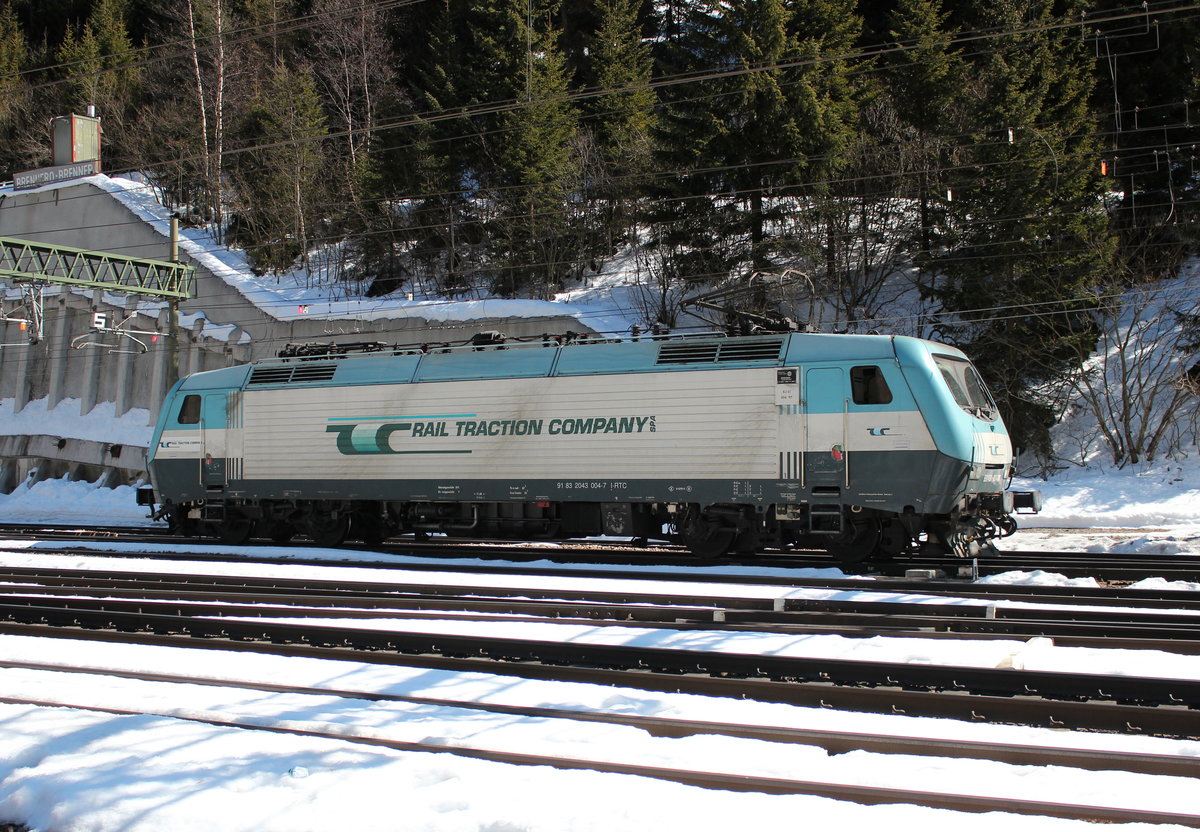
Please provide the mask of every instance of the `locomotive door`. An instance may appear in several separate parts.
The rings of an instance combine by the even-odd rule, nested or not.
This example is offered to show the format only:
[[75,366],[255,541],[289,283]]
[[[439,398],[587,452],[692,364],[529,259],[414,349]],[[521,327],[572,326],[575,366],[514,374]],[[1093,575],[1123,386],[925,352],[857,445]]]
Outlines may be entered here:
[[805,484],[817,494],[822,492],[835,494],[849,485],[847,426],[848,420],[848,395],[845,370],[841,367],[808,368],[804,377],[806,414],[806,429],[804,462]]
[[226,458],[227,424],[227,395],[223,392],[218,394],[204,394],[201,412],[201,484],[207,487],[223,487],[227,482]]

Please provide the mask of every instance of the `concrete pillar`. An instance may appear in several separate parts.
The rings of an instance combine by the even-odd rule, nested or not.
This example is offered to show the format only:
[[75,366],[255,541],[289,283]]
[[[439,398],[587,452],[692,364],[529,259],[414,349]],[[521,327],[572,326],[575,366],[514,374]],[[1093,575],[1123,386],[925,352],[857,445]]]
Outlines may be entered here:
[[133,353],[121,353],[116,356],[117,362],[114,396],[114,411],[116,417],[120,417],[131,409],[132,381],[134,357]]
[[[134,358],[133,354],[127,352],[116,354],[116,368],[114,388],[112,393],[116,417],[120,417],[131,409],[132,383]],[[125,304],[125,316],[131,312],[137,302],[135,296],[127,296]]]
[[45,480],[50,477],[50,467],[49,460],[42,458],[38,458],[30,461],[32,466],[25,481],[30,487]]
[[14,348],[16,352],[14,403],[14,413],[20,412],[29,402],[31,390],[31,385],[29,376],[33,362],[34,346],[31,344]]
[[16,460],[0,460],[0,494],[8,494],[12,493],[20,482],[19,467]]
[[47,409],[51,410],[64,398],[64,394],[68,356],[71,351],[69,335],[69,320],[72,312],[66,305],[67,297],[65,293],[60,293],[55,304],[56,316],[51,328],[52,332],[47,345],[47,357],[49,376]]
[[[96,405],[99,386],[100,370],[100,360],[104,350],[100,348],[88,348],[83,350],[83,371],[82,386],[80,394],[80,415],[87,415]],[[101,307],[102,299],[102,293],[99,289],[93,293],[93,304],[91,308],[93,312]]]
[[[149,396],[150,400],[149,405],[151,422],[157,420],[158,412],[167,389],[167,382],[173,350],[160,348],[150,351],[153,358]],[[165,309],[160,312],[158,323],[159,332],[168,330],[170,323],[170,311]]]
[[181,376],[198,372],[203,370],[203,359],[202,352],[203,332],[206,322],[204,318],[197,318],[192,325],[192,330],[189,336],[186,367],[181,369]]
[[231,366],[247,363],[252,359],[251,345],[241,343],[246,331],[239,326],[235,326],[230,333],[225,347],[226,359],[226,365]]

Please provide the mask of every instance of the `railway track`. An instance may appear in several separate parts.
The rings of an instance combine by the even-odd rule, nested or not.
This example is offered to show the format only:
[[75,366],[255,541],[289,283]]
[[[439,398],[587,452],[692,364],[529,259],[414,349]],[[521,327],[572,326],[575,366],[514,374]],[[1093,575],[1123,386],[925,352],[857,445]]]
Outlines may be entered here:
[[[608,673],[605,684],[629,684],[621,676],[664,675],[677,684],[681,678],[737,680],[736,695],[772,698],[782,694],[825,706],[1108,730],[1133,730],[1177,736],[1200,736],[1200,682],[984,667],[949,666],[631,646],[640,631],[867,637],[885,635],[925,638],[956,638],[995,639],[1058,627],[1058,642],[1092,646],[1114,644],[1194,653],[1200,641],[1199,617],[1152,608],[1143,614],[1102,609],[1007,609],[1014,619],[1000,618],[994,605],[957,606],[910,604],[820,601],[814,605],[804,599],[723,591],[694,594],[628,587],[617,591],[595,588],[492,586],[478,579],[465,583],[359,583],[158,575],[91,575],[85,570],[55,570],[43,579],[34,570],[9,568],[3,574],[8,590],[0,606],[3,632],[93,638],[112,633],[153,636],[153,643],[219,642],[303,645],[314,648],[433,657],[458,670],[493,669],[496,662]],[[616,635],[591,643],[564,635],[565,641],[488,634],[497,620],[561,627],[581,623]],[[430,631],[429,621],[484,622],[468,633]]]
[[[984,591],[949,585],[924,587],[906,602],[884,601],[886,591],[913,593],[912,584],[872,582],[870,592],[879,600],[739,595],[726,595],[700,587],[694,592],[652,590],[653,582],[637,578],[647,589],[615,592],[550,586],[543,588],[418,583],[356,584],[302,580],[227,578],[181,579],[177,573],[101,573],[94,571],[0,567],[0,580],[9,586],[9,603],[56,604],[65,592],[74,606],[86,604],[85,598],[104,598],[103,609],[123,606],[196,615],[211,612],[211,603],[220,602],[222,614],[254,617],[273,614],[280,605],[296,605],[309,617],[366,617],[386,614],[398,617],[428,617],[430,610],[449,617],[512,616],[545,621],[583,620],[604,626],[624,626],[633,621],[641,626],[783,633],[834,633],[850,636],[905,634],[916,638],[1005,638],[1052,637],[1059,645],[1156,649],[1200,655],[1200,598],[1186,592],[1151,592],[1146,599],[1108,590],[988,587]],[[865,596],[862,582],[813,579],[809,582],[794,581],[791,586],[813,590],[845,590]],[[940,596],[981,603],[929,604],[922,601]],[[1037,607],[1002,606],[1000,602],[1019,602]],[[759,581],[750,586],[779,587]]]
[[[748,557],[729,557],[716,560],[697,559],[682,547],[663,544],[644,546],[628,541],[568,541],[546,544],[458,541],[449,539],[424,540],[398,539],[360,551],[349,545],[341,551],[348,561],[356,550],[371,554],[363,558],[378,562],[378,554],[453,559],[500,560],[515,563],[541,561],[599,566],[756,567],[779,569],[842,569],[846,571],[887,576],[902,576],[915,569],[951,579],[969,579],[1015,571],[1047,571],[1073,578],[1094,578],[1100,582],[1126,584],[1148,578],[1162,578],[1168,581],[1200,582],[1200,554],[1120,554],[1108,552],[1077,552],[1005,550],[993,555],[969,560],[909,554],[888,563],[868,565],[842,564],[826,553],[814,551],[767,552]],[[57,526],[0,523],[0,538],[160,544],[182,550],[183,557],[221,559],[220,544],[213,540],[181,538],[162,528],[119,526]],[[329,560],[305,556],[305,545],[298,543],[286,547],[297,554],[288,560],[323,563]],[[155,557],[174,558],[170,552],[158,551]]]
[[[930,641],[970,638],[982,645],[1043,634],[1059,645],[1122,647],[1200,654],[1200,600],[1192,593],[1080,587],[1021,587],[914,581],[680,574],[615,568],[535,564],[373,564],[355,580],[256,574],[262,565],[242,561],[229,576],[221,564],[164,564],[153,572],[125,571],[116,557],[100,568],[65,568],[38,554],[46,566],[0,566],[0,633],[108,646],[141,645],[331,661],[557,683],[583,683],[621,689],[853,711],[1192,739],[1200,737],[1200,681],[1044,671],[741,653],[634,644],[623,632],[725,637],[896,636]],[[588,709],[478,702],[325,686],[274,684],[264,681],[7,660],[0,662],[6,702],[193,718],[175,708],[141,709],[91,695],[105,684],[82,682],[70,697],[45,697],[14,682],[12,673],[73,673],[81,679],[118,678],[143,684],[232,687],[249,693],[342,698],[356,708],[372,702],[554,721],[556,735],[568,735],[581,724],[638,730],[654,737],[714,736],[763,744],[820,746],[833,756],[855,752],[1134,772],[1150,776],[1194,777],[1194,757],[996,741],[662,717]],[[453,736],[410,735],[348,730],[345,725],[267,725],[232,711],[203,717],[212,725],[290,733],[414,752],[452,754],[497,762],[630,774],[711,788],[822,796],[868,804],[901,802],[973,812],[998,811],[1112,822],[1172,823],[1200,828],[1200,814],[1032,799],[996,793],[954,794],[906,785],[839,782],[835,776],[785,777],[708,767],[648,765],[637,759],[597,759],[582,742],[572,753],[522,753]],[[496,633],[497,624],[538,626],[542,638]],[[589,641],[579,638],[578,627],[615,637]],[[559,639],[544,634],[555,626],[565,632]],[[941,596],[956,603],[921,603]]]
[[0,702],[48,707],[66,707],[120,715],[159,715],[217,726],[321,738],[404,751],[447,754],[504,763],[636,775],[707,788],[820,796],[866,804],[901,802],[969,812],[996,811],[1106,822],[1172,823],[1200,828],[1200,815],[1105,805],[1030,800],[993,793],[958,794],[898,787],[838,782],[834,779],[786,778],[698,768],[687,769],[607,759],[587,754],[587,734],[578,735],[574,723],[637,728],[652,737],[682,737],[704,735],[771,743],[817,746],[834,755],[857,751],[995,761],[1015,765],[1055,765],[1095,771],[1117,770],[1163,776],[1188,776],[1192,770],[1191,760],[1173,755],[1119,752],[1081,748],[1034,746],[1000,742],[949,740],[928,737],[807,729],[606,713],[579,709],[513,706],[322,687],[299,686],[25,662],[1,662],[0,668],[38,673],[70,673],[81,677],[80,689],[96,690],[99,678],[128,680],[155,685],[195,685],[326,700],[331,696],[359,704],[386,702],[459,712],[495,714],[556,722],[560,744],[577,750],[554,755],[518,753],[488,744],[486,738],[426,737],[383,736],[338,725],[336,730],[285,724],[267,725],[232,712],[221,717],[180,714],[175,708],[133,709],[84,698],[5,695]]
[[[1052,586],[992,584],[970,584],[951,579],[925,578],[917,580],[871,576],[869,582],[856,577],[833,578],[783,571],[755,574],[699,569],[679,571],[641,567],[624,569],[619,565],[552,563],[542,558],[533,563],[518,561],[486,561],[474,564],[441,559],[392,561],[376,554],[359,560],[351,554],[336,561],[319,557],[302,557],[304,549],[297,549],[298,556],[286,558],[287,565],[338,566],[362,565],[382,575],[389,572],[478,574],[483,575],[510,574],[521,580],[544,578],[586,578],[643,582],[657,580],[697,586],[697,594],[712,594],[701,588],[713,584],[735,584],[741,586],[788,587],[865,592],[897,592],[971,599],[982,603],[1012,601],[1100,606],[1183,609],[1200,610],[1198,596],[1191,590],[1148,588],[1128,589],[1108,586]],[[197,552],[176,546],[169,550],[113,549],[60,546],[38,552],[93,556],[111,560],[117,573],[122,562],[131,558],[223,564],[271,564],[280,562],[273,558],[258,559],[231,554],[216,547],[201,547]],[[47,578],[53,569],[41,568],[33,571]],[[163,572],[158,580],[170,580],[177,572]],[[1010,616],[1009,612],[997,609],[989,615]],[[94,579],[99,570],[87,570],[88,580]],[[334,582],[316,582],[312,585],[334,587]],[[19,546],[10,551],[24,553],[30,550]],[[150,573],[141,571],[142,580],[150,580]],[[338,581],[336,587],[346,587],[348,582]],[[813,609],[817,599],[809,599],[809,606]],[[20,568],[9,572],[19,578]],[[247,586],[254,583],[254,578],[246,577]],[[361,587],[370,588],[377,584],[365,583]]]

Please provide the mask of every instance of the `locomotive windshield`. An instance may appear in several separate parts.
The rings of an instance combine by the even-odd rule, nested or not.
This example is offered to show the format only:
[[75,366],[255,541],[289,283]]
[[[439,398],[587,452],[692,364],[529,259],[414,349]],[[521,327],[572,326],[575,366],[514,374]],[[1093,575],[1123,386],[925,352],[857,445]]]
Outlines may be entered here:
[[964,359],[948,355],[934,354],[933,359],[957,404],[967,412],[979,418],[991,421],[998,418],[998,410],[978,372],[970,362]]

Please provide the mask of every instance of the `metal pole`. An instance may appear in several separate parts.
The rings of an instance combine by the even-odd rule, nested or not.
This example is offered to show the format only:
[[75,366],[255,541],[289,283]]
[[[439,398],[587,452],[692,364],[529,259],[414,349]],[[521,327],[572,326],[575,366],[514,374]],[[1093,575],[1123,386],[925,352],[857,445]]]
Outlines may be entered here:
[[[166,383],[168,389],[178,381],[180,375],[179,332],[179,300],[173,297],[168,300],[169,313],[168,326],[168,349],[170,350],[168,372]],[[170,238],[169,259],[174,263],[179,263],[179,219],[177,213],[173,213],[170,219]]]

